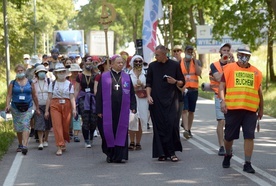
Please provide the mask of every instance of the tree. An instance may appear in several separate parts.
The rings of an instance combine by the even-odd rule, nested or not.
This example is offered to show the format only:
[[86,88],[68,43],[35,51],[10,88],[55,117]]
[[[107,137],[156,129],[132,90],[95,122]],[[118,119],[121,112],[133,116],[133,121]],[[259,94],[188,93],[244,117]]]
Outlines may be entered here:
[[266,42],[268,47],[267,59],[267,63],[269,67],[270,77],[270,81],[276,81],[276,79],[273,67],[273,42],[275,39],[275,33],[274,31],[276,27],[275,20],[275,15],[273,14],[272,5],[270,0],[256,0],[248,1],[244,0],[240,0],[235,4],[233,4],[227,7],[223,10],[223,14],[216,19],[214,28],[213,32],[218,40],[221,35],[227,34],[236,39],[240,39],[244,43],[249,45],[252,51],[256,50],[260,45]]

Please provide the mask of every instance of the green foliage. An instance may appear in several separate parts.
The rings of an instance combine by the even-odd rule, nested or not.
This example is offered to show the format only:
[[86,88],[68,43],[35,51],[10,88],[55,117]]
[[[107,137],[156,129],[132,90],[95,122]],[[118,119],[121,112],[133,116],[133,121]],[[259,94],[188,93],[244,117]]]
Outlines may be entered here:
[[5,121],[0,121],[0,152],[0,160],[1,160],[3,156],[6,152],[8,149],[10,145],[13,141],[15,137],[16,136],[14,131],[13,130],[12,121],[4,122]]

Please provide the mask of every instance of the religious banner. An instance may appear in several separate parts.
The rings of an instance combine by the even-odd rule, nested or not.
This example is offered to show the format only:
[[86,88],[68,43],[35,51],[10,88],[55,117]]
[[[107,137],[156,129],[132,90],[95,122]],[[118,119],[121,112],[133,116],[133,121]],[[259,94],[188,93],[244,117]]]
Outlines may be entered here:
[[157,31],[158,19],[162,18],[163,16],[162,4],[161,0],[145,0],[144,11],[143,28],[142,32],[143,46],[143,55],[144,61],[148,63],[152,61],[154,57],[154,50],[156,46],[156,35]]

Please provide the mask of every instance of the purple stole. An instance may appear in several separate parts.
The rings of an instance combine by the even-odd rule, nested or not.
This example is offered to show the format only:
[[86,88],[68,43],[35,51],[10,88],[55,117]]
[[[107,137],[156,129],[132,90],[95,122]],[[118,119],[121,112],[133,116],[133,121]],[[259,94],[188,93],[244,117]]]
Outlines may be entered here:
[[103,128],[105,139],[106,139],[107,147],[124,146],[125,146],[125,142],[128,130],[129,121],[130,105],[130,80],[131,82],[129,75],[123,72],[121,72],[121,76],[122,96],[122,100],[119,120],[117,130],[115,135],[115,137],[113,133],[112,114],[112,102],[111,98],[112,94],[112,78],[110,73],[113,73],[109,71],[102,74],[102,89],[103,111]]

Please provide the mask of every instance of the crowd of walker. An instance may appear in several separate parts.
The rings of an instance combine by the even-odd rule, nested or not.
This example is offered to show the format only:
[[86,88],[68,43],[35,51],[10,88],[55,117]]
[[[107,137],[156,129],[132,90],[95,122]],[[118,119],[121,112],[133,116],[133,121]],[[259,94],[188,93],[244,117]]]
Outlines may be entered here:
[[[102,141],[102,149],[108,163],[124,163],[128,158],[128,151],[142,150],[141,140],[143,132],[149,129],[149,117],[152,122],[153,136],[152,157],[160,161],[170,160],[175,163],[179,160],[175,152],[183,150],[180,138],[180,126],[184,128],[183,137],[188,139],[193,137],[192,128],[198,95],[199,80],[202,72],[202,62],[198,60],[193,46],[187,46],[183,49],[180,44],[173,47],[173,56],[168,56],[168,49],[162,45],[155,47],[155,62],[146,62],[141,55],[129,56],[127,52],[123,51],[118,55],[114,55],[110,58],[94,56],[86,56],[82,58],[78,56],[61,56],[56,48],[51,51],[51,56],[43,55],[42,60],[35,56],[24,55],[24,63],[15,66],[16,78],[9,83],[5,112],[11,112],[13,119],[14,128],[17,133],[18,145],[17,152],[27,155],[29,137],[34,135],[38,143],[38,150],[42,150],[48,146],[48,136],[52,129],[55,139],[55,144],[57,148],[56,155],[61,156],[66,149],[66,142],[79,142],[83,140],[86,148],[91,148],[94,135],[99,131]],[[218,155],[223,157],[222,168],[229,168],[233,150],[233,140],[238,139],[242,127],[244,142],[244,153],[245,161],[243,171],[250,173],[256,173],[251,164],[251,157],[253,153],[256,123],[263,116],[263,99],[261,86],[262,74],[258,69],[249,63],[251,53],[248,48],[241,48],[237,50],[237,61],[233,56],[230,43],[223,43],[220,48],[218,60],[210,65],[210,85],[214,93],[218,143],[219,144]],[[82,134],[82,138],[78,135]]]

